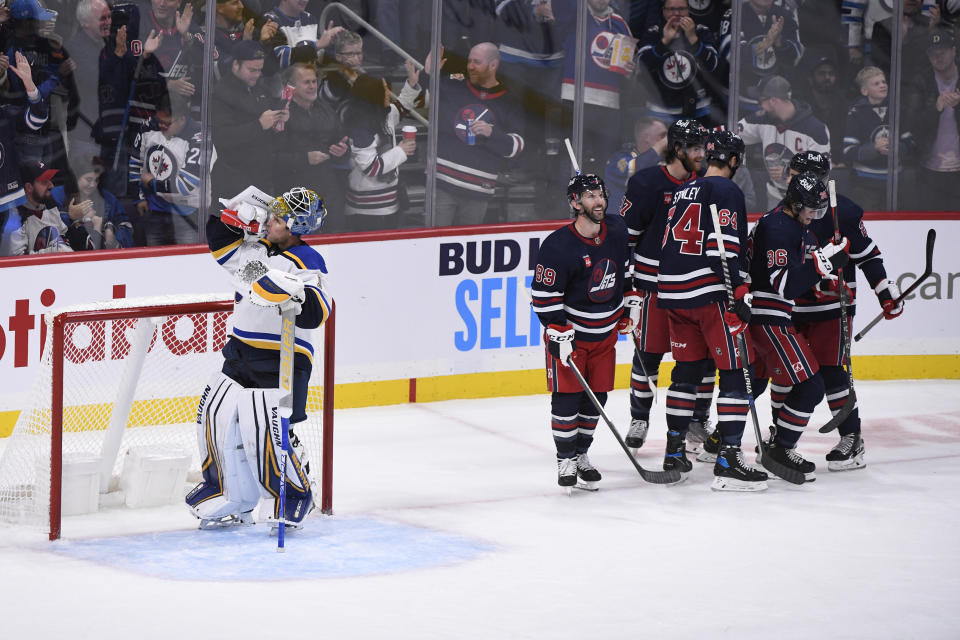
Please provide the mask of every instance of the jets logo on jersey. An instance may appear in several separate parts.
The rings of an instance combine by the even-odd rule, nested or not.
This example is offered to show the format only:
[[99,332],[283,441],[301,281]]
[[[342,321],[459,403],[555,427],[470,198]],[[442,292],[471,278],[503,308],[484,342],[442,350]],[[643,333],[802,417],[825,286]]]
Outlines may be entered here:
[[691,82],[695,74],[696,65],[695,60],[689,52],[683,51],[676,51],[669,55],[665,58],[659,70],[659,74],[664,84],[673,89],[679,89],[688,86]]
[[614,34],[607,31],[602,31],[596,35],[591,43],[590,50],[591,58],[596,65],[604,70],[608,70],[610,66],[612,53],[612,43]]
[[604,258],[594,267],[590,280],[588,294],[590,300],[596,303],[602,303],[608,301],[614,295],[617,279],[617,268],[615,262],[608,258]]
[[691,13],[700,14],[705,13],[710,7],[712,3],[712,0],[689,0],[688,3],[689,9]]
[[155,146],[148,150],[147,157],[147,163],[148,171],[155,176],[157,180],[165,180],[177,174],[179,169],[176,159],[171,155],[165,147],[161,146]]
[[[772,69],[776,65],[777,61],[774,46],[767,49],[761,49],[761,53],[753,53],[754,65],[758,70],[764,71]],[[750,46],[751,50],[757,50],[754,46],[761,42],[766,36],[765,34],[756,36],[750,40]]]

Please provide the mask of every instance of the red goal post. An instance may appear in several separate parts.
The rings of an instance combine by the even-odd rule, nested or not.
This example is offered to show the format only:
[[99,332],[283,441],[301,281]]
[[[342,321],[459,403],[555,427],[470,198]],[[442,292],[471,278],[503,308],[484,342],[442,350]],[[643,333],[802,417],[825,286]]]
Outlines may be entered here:
[[[65,480],[83,469],[100,488],[96,508],[124,503],[121,479],[125,458],[133,452],[145,455],[170,454],[191,460],[181,495],[201,477],[195,415],[199,397],[210,377],[223,366],[220,352],[229,337],[229,316],[234,308],[232,295],[174,295],[148,298],[134,298],[67,307],[48,314],[42,331],[46,338],[38,377],[0,456],[0,520],[37,527],[47,525],[50,541],[60,538]],[[333,311],[321,330],[314,331],[314,364],[307,401],[307,421],[294,426],[305,446],[315,486],[315,497],[323,514],[332,514],[332,473],[335,315]],[[86,489],[73,486],[71,496]]]

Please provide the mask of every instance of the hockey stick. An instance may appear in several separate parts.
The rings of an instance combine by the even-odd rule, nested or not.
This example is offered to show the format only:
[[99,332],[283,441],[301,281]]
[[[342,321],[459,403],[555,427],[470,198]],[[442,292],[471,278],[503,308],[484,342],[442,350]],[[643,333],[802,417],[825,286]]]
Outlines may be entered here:
[[[768,446],[762,437],[756,411],[750,369],[749,355],[745,338],[742,332],[736,336],[737,348],[740,352],[742,365],[741,369],[743,375],[749,403],[749,408],[756,439],[760,452],[759,462],[766,469],[782,479],[794,484],[802,485],[805,481],[804,474],[796,470],[790,469],[771,458],[768,454]],[[718,212],[716,205],[711,202],[710,207],[713,223],[722,269],[722,273],[728,301],[727,309],[733,312],[735,304],[734,294]]]
[[[905,290],[901,294],[894,302],[895,305],[901,302],[924,282],[932,274],[933,266],[932,268],[933,251],[936,237],[936,233],[934,229],[929,229],[926,241],[926,264],[924,272]],[[863,329],[854,336],[854,341],[859,341],[871,329],[884,318],[884,313],[881,312]]]
[[[843,363],[846,370],[848,381],[848,391],[845,403],[830,420],[819,429],[819,433],[827,433],[837,428],[849,415],[856,406],[856,396],[852,371],[851,346],[850,326],[848,322],[849,295],[842,266],[837,272],[840,299],[839,303],[840,309],[841,334],[843,347]],[[836,243],[841,237],[838,218],[835,182],[831,178],[828,182],[829,201],[835,229],[833,238]]]
[[642,357],[642,350],[639,343],[639,338],[635,331],[631,331],[635,350],[642,374],[646,377],[648,386],[653,396],[652,403],[656,404],[658,397],[656,386],[646,369]]
[[678,482],[682,479],[680,472],[674,468],[668,471],[653,471],[645,469],[639,465],[616,428],[606,413],[596,396],[575,364],[571,355],[567,359],[567,363],[577,378],[581,386],[590,399],[592,403],[599,412],[616,439],[639,474],[644,481],[655,484],[670,484]]
[[564,138],[564,140],[571,164],[574,170],[576,175],[580,175],[581,171],[573,150],[572,147],[571,142],[569,138]]
[[279,401],[279,411],[281,419],[281,450],[279,464],[280,482],[279,493],[278,542],[277,552],[284,552],[285,534],[285,511],[287,450],[289,446],[289,422],[292,411],[292,387],[294,371],[293,367],[296,313],[293,307],[282,309],[282,317],[280,359],[279,386],[281,393]]

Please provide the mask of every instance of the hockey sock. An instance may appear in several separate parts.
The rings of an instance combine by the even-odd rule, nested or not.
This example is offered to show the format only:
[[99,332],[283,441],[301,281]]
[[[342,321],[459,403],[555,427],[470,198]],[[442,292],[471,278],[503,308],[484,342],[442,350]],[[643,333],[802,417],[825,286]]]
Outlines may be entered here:
[[[596,426],[599,420],[598,412],[586,394],[582,394],[582,399],[579,411],[578,432],[576,443],[576,454],[586,453],[589,449],[592,443]],[[607,396],[606,392],[594,393],[601,406],[605,406]]]
[[717,428],[724,444],[740,446],[747,414],[749,410],[749,401],[745,392],[728,392],[722,391],[718,393],[717,408],[718,419]]
[[558,458],[569,458],[574,456],[576,452],[580,421],[579,410],[582,393],[555,393],[551,397],[551,425]]
[[702,422],[706,421],[709,415],[712,402],[717,371],[714,363],[708,360],[703,372],[703,377],[697,388],[697,394],[694,411],[694,417]]
[[786,448],[794,448],[807,425],[815,407],[822,399],[824,395],[824,388],[822,376],[818,374],[792,387],[779,411],[776,423],[776,443]]
[[[849,391],[849,383],[846,371],[841,366],[823,366],[820,371],[824,381],[825,393],[831,413],[835,415],[845,404]],[[860,432],[861,428],[858,405],[855,400],[854,408],[844,421],[838,427],[838,432],[841,437],[848,434]]]
[[717,405],[718,422],[717,427],[724,444],[740,446],[746,416],[749,411],[749,401],[746,391],[746,385],[741,370],[719,370],[719,389]]
[[702,380],[702,360],[692,362],[677,362],[671,374],[671,382],[666,395],[666,418],[668,429],[676,432],[685,438],[696,403],[698,383]]
[[770,387],[770,397],[772,417],[772,423],[777,424],[779,413],[784,404],[785,401],[791,391],[792,387],[778,385],[771,382]]
[[[630,411],[633,419],[649,420],[649,415],[654,396],[651,386],[657,386],[659,366],[664,354],[644,352],[638,352],[634,350],[631,374]],[[650,376],[645,375],[644,371],[648,372]]]

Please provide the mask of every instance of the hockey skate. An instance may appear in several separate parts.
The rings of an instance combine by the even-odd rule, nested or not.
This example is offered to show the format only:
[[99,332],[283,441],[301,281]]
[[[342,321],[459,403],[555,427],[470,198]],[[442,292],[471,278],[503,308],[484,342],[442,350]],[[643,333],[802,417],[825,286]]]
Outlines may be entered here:
[[864,454],[865,449],[863,440],[860,433],[852,433],[841,437],[840,441],[826,456],[829,471],[846,471],[860,469],[865,467]]
[[688,428],[687,439],[688,443],[702,443],[706,441],[716,429],[711,429],[711,420],[695,417],[691,419]]
[[588,457],[587,453],[577,454],[575,459],[576,463],[576,471],[580,481],[576,484],[576,488],[588,491],[597,491],[597,484],[602,478],[600,472],[593,466]]
[[217,518],[201,518],[199,526],[200,530],[221,529],[242,526],[249,526],[254,524],[253,510],[238,514],[230,514]]
[[[765,450],[762,455],[771,457],[771,459],[785,467],[802,473],[806,482],[811,482],[816,480],[815,473],[816,466],[813,462],[806,460],[799,454],[795,448],[786,448],[775,442],[771,442]],[[757,463],[760,464],[760,456],[758,456]]]
[[717,461],[717,456],[721,449],[721,440],[717,429],[714,429],[703,443],[702,450],[697,455],[696,460],[701,462],[714,463]]
[[568,496],[572,493],[572,488],[577,484],[577,463],[576,458],[557,458],[558,476],[558,483],[566,492]]
[[686,458],[685,447],[685,442],[683,437],[678,431],[669,430],[667,434],[667,439],[666,450],[663,465],[664,471],[676,470],[682,473],[689,473],[692,469],[692,463]]
[[768,477],[766,473],[747,466],[744,462],[741,447],[733,445],[723,445],[716,459],[714,467],[714,480],[710,489],[717,491],[736,491],[745,492],[762,491],[768,488],[766,481]]
[[641,419],[633,419],[625,439],[625,443],[635,457],[638,449],[642,447],[647,437],[648,425],[648,421]]

